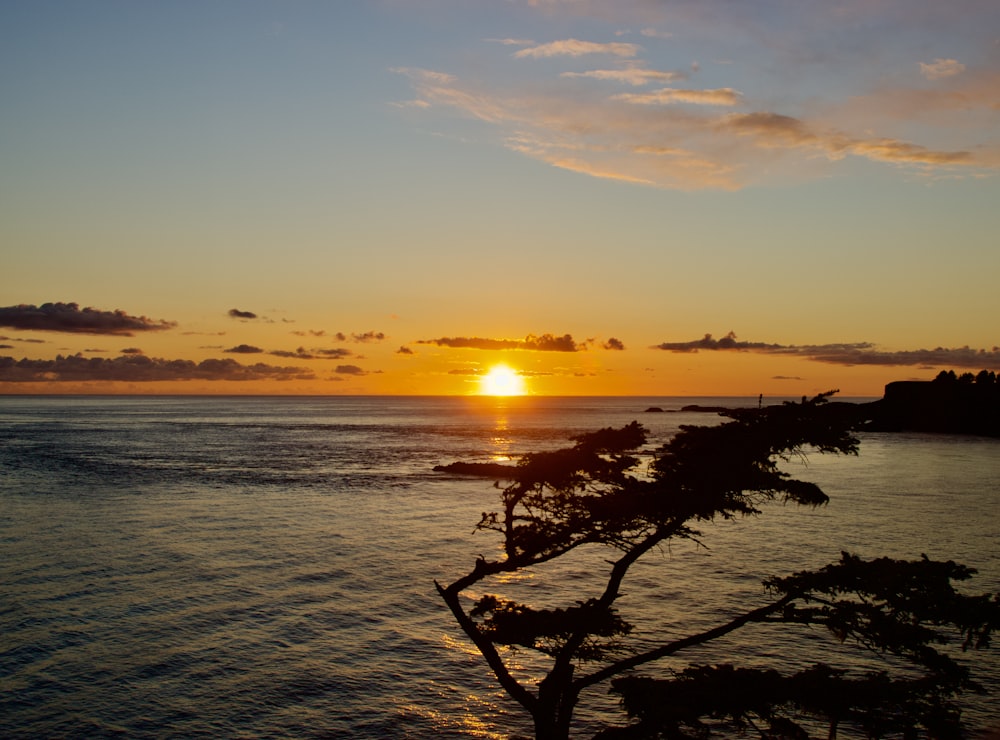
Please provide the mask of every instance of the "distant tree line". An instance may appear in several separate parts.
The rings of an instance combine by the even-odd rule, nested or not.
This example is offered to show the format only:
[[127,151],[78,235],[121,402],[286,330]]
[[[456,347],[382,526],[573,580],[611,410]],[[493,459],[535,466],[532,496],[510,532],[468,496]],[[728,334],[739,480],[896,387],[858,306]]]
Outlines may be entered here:
[[957,376],[954,370],[942,371],[936,376],[933,382],[938,383],[956,383],[973,384],[985,386],[992,385],[997,385],[997,376],[995,372],[984,369],[977,374],[967,372]]

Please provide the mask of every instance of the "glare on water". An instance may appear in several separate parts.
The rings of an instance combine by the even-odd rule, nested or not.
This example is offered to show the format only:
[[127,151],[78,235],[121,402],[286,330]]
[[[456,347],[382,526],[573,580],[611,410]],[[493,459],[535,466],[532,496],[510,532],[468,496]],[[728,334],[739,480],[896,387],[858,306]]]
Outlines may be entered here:
[[[653,443],[667,439],[683,423],[715,423],[716,416],[682,413],[642,414],[651,404],[674,410],[693,399],[555,399],[511,398],[340,399],[0,399],[0,675],[0,735],[13,738],[211,735],[215,737],[506,737],[531,730],[525,718],[501,691],[434,591],[433,580],[447,581],[469,570],[478,554],[494,555],[498,542],[473,526],[498,501],[493,482],[431,472],[432,466],[457,460],[508,461],[527,451],[562,446],[572,434],[639,420],[649,426]],[[774,504],[756,519],[705,525],[702,547],[679,541],[654,553],[631,572],[620,608],[646,642],[716,622],[720,615],[763,597],[760,581],[767,576],[824,564],[846,549],[867,556],[952,558],[980,568],[973,590],[1000,590],[1000,549],[995,511],[1000,483],[1000,441],[921,435],[866,435],[859,458],[808,457],[794,473],[820,483],[832,501],[816,510]],[[607,558],[595,549],[546,568],[495,580],[490,587],[538,605],[564,605],[591,593]],[[763,632],[704,651],[697,660],[793,661],[800,648]],[[577,727],[583,736],[617,713],[603,687],[586,696]],[[1000,661],[994,648],[982,658],[979,679],[990,688],[1000,689]],[[966,716],[981,727],[991,721],[989,698],[969,696]],[[532,681],[542,666],[524,652],[514,655],[518,675]]]

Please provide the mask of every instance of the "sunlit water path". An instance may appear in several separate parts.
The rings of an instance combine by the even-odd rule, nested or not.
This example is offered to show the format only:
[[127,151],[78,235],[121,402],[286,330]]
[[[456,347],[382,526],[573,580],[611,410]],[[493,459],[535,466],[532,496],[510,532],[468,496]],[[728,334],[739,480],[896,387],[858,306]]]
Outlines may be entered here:
[[[369,738],[510,737],[530,730],[520,711],[505,698],[434,592],[433,579],[448,580],[466,571],[479,553],[495,553],[496,542],[472,527],[498,497],[489,482],[431,472],[433,465],[459,460],[488,461],[563,444],[570,434],[639,420],[650,429],[652,442],[665,441],[683,423],[716,423],[712,414],[642,412],[651,404],[674,410],[688,403],[720,403],[720,399],[360,398],[6,398],[0,400],[0,736],[8,738],[70,737]],[[715,622],[748,600],[762,599],[761,578],[831,562],[845,549],[868,556],[952,558],[980,568],[972,590],[1000,590],[1000,441],[971,437],[869,434],[858,458],[808,457],[798,474],[822,484],[833,502],[816,510],[774,505],[758,518],[705,527],[706,549],[678,542],[633,571],[621,607],[645,640]],[[597,553],[582,556],[497,586],[540,603],[558,603],[550,575],[572,600],[587,590]],[[779,660],[790,665],[816,635],[789,640],[762,632],[705,650],[697,660]],[[616,705],[600,688],[581,707],[577,729],[583,737]],[[966,718],[977,728],[990,724],[1000,693],[968,699]],[[1000,656],[995,648],[980,656],[982,683],[1000,692]],[[733,405],[756,404],[755,399],[724,399]]]

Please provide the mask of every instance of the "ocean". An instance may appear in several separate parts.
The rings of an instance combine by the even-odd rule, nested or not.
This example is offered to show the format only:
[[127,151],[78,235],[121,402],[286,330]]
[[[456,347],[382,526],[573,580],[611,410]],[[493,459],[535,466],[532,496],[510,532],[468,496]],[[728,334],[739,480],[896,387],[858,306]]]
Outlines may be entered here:
[[[435,472],[433,466],[456,461],[508,461],[525,452],[562,446],[570,435],[638,420],[650,430],[650,450],[686,424],[717,424],[717,415],[679,411],[685,404],[754,406],[759,399],[468,397],[0,397],[0,736],[7,738],[507,738],[530,735],[530,720],[504,694],[433,588],[468,572],[479,554],[496,555],[498,541],[473,527],[499,500],[491,481]],[[832,562],[845,550],[865,556],[950,558],[978,568],[980,574],[964,587],[973,592],[1000,591],[1000,440],[965,436],[865,433],[858,457],[807,456],[787,463],[800,476],[820,484],[832,501],[815,509],[773,503],[759,517],[702,526],[703,548],[685,540],[661,549],[632,570],[619,606],[645,642],[693,631],[765,599],[760,580]],[[494,584],[497,591],[540,604],[565,604],[594,593],[604,555],[589,552]],[[759,629],[691,655],[698,662],[742,661],[785,666],[838,647],[818,633],[795,634]],[[970,735],[1000,724],[1000,651],[995,647],[968,656],[991,695],[962,697]],[[573,731],[581,737],[623,717],[605,687],[596,687],[582,702]],[[518,676],[532,677],[539,666],[523,651],[516,656]],[[859,670],[881,660],[845,645]]]

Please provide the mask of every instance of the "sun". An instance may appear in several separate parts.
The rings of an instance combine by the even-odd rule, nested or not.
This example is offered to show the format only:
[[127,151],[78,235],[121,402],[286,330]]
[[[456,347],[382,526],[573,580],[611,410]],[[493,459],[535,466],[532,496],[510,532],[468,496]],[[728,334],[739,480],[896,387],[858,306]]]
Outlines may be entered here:
[[502,396],[516,396],[525,394],[525,385],[523,377],[516,371],[505,365],[494,365],[480,380],[480,391],[481,395]]

